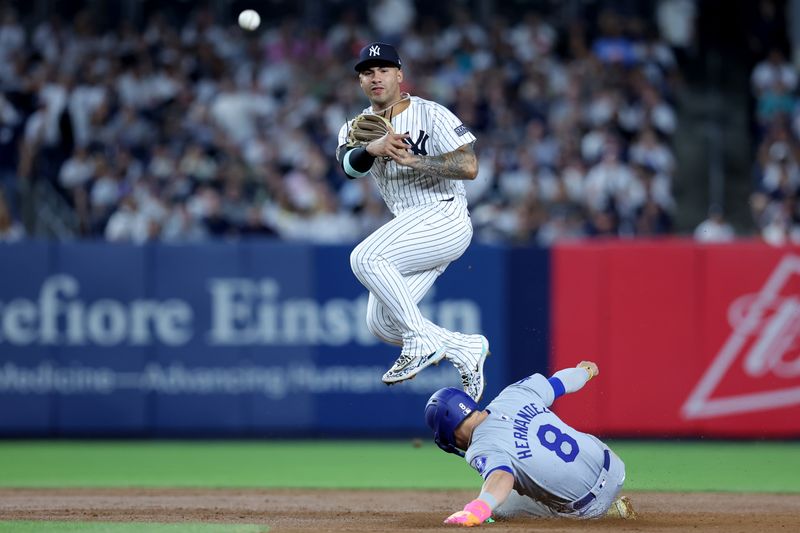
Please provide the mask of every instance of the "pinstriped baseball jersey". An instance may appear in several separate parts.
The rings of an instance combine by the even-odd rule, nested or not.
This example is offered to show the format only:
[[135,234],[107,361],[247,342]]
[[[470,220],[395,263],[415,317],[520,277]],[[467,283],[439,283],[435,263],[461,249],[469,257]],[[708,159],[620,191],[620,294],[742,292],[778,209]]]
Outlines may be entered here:
[[485,478],[493,471],[500,469],[514,474],[514,488],[518,493],[553,507],[573,502],[587,494],[597,482],[603,471],[606,446],[594,436],[576,430],[565,423],[548,408],[554,401],[554,390],[548,379],[540,374],[535,374],[504,389],[486,408],[491,414],[475,428],[472,440],[466,454],[466,461]]
[[[418,155],[438,156],[455,150],[464,145],[474,142],[476,138],[451,111],[437,103],[411,95],[409,107],[390,119],[396,133],[406,133],[410,135],[409,143],[411,151]],[[371,168],[371,172],[388,207],[393,214],[397,215],[409,208],[433,203],[455,197],[465,198],[464,186],[460,180],[451,180],[429,175],[390,160],[377,158]],[[351,122],[342,125],[338,138],[339,146],[345,145]],[[362,113],[372,113],[372,108],[368,107]]]

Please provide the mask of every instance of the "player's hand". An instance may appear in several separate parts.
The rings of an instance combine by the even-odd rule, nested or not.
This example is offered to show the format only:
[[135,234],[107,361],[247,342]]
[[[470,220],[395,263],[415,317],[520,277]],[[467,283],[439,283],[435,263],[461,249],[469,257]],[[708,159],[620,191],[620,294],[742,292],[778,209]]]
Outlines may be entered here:
[[408,147],[405,143],[401,149],[393,149],[389,156],[398,164],[405,166],[413,167],[414,163],[418,161],[419,157],[411,152]]
[[405,150],[409,147],[404,141],[404,139],[410,137],[406,134],[387,133],[382,137],[369,143],[366,147],[367,152],[374,157],[390,157],[394,160],[396,155]]
[[491,516],[491,508],[488,503],[480,499],[476,499],[466,505],[463,510],[454,513],[443,522],[449,525],[457,525],[466,527],[470,527],[480,525]]
[[473,527],[481,524],[483,522],[475,515],[468,511],[463,510],[452,514],[444,522],[444,524],[453,525],[457,525],[467,527]]
[[591,379],[599,374],[599,369],[596,363],[589,361],[582,361],[577,365],[577,368],[582,368],[586,370],[589,374],[589,379]]

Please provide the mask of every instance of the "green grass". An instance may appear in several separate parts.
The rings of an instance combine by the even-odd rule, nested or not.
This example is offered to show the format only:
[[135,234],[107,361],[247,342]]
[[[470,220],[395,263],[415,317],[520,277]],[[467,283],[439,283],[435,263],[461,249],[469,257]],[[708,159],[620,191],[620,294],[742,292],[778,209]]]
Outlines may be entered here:
[[611,446],[626,463],[626,487],[635,490],[682,491],[780,492],[800,493],[800,442],[645,442],[611,442]]
[[27,533],[136,533],[144,531],[151,533],[264,533],[270,530],[265,526],[242,524],[181,523],[148,523],[94,522],[22,521],[0,521],[0,532]]
[[[409,441],[264,441],[12,441],[0,442],[0,487],[215,487],[402,489],[479,489],[481,479],[459,457],[444,454],[429,442],[416,449]],[[609,443],[626,463],[627,475],[626,487],[631,490],[702,491],[800,492],[800,442],[640,442],[622,441]]]

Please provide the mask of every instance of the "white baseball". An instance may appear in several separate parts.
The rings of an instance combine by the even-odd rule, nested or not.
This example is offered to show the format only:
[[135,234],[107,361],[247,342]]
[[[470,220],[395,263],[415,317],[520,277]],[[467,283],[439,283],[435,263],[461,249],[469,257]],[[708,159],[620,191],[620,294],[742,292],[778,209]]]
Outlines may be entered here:
[[256,11],[251,9],[248,9],[243,11],[239,14],[238,21],[240,27],[248,31],[252,31],[258,28],[260,24],[261,20],[260,15]]

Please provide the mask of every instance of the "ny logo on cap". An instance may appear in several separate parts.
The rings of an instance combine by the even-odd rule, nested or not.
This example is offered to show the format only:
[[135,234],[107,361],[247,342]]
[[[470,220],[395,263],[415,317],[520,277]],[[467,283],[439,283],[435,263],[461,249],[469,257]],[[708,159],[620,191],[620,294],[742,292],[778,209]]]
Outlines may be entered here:
[[370,47],[369,52],[370,57],[375,56],[380,56],[380,47],[377,45],[375,45]]

